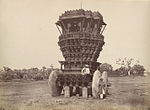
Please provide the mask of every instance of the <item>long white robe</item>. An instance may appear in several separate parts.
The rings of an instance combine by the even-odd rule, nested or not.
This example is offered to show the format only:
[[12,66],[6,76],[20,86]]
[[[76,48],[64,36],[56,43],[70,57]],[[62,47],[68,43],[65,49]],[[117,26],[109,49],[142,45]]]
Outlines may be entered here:
[[92,86],[92,94],[94,98],[98,98],[99,86],[99,81],[101,77],[101,74],[99,70],[96,70],[93,75]]
[[102,74],[101,78],[102,78],[104,82],[108,82],[108,74],[105,70]]

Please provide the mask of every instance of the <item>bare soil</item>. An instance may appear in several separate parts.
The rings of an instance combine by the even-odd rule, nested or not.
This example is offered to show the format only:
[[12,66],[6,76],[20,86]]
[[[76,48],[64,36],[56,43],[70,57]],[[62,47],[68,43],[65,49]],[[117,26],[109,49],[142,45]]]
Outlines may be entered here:
[[138,77],[110,77],[109,80],[110,84],[111,82],[111,87],[109,87],[109,94],[106,98],[102,100],[96,99],[91,98],[85,99],[81,97],[75,97],[75,96],[68,98],[64,98],[63,96],[55,97],[51,97],[49,91],[49,87],[47,81],[33,81],[17,80],[4,82],[0,81],[0,110],[52,110],[78,110],[76,109],[83,110],[150,110],[150,87],[149,83],[150,77],[142,77],[136,76]]

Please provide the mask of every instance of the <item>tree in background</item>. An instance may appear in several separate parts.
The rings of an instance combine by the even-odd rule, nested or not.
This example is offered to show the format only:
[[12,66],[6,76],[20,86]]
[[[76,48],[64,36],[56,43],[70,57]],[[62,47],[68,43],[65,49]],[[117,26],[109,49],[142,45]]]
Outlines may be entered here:
[[4,66],[3,65],[3,70],[1,74],[1,79],[7,80],[11,80],[11,79],[15,78],[15,75],[12,69],[8,67]]
[[104,63],[100,65],[100,70],[101,72],[106,71],[109,73],[111,73],[113,68],[112,65],[111,65],[107,63]]
[[131,76],[130,75],[131,65],[135,60],[133,58],[129,58],[125,57],[124,59],[120,59],[120,58],[116,61],[116,65],[117,63],[120,67],[120,68],[116,70],[118,72],[120,72],[118,73],[124,76],[127,75]]
[[117,69],[113,72],[117,75],[115,76],[127,76],[128,74],[128,69],[125,67],[121,67]]
[[137,64],[138,65],[134,65],[131,69],[131,74],[136,75],[138,75],[143,76],[144,74],[145,69],[144,66]]
[[22,69],[14,69],[14,70],[8,67],[5,67],[4,65],[3,70],[0,71],[0,80],[8,80],[17,79],[32,80],[41,80],[48,79],[49,76],[52,70],[54,70],[54,68],[50,67],[51,68],[47,68],[44,66],[43,65],[42,69],[38,69],[36,66],[36,68]]
[[116,62],[116,64],[120,65],[120,68],[119,68],[114,71],[118,72],[118,74],[123,76],[127,75],[131,76],[129,75],[143,75],[145,70],[144,67],[145,66],[140,65],[138,60],[134,60],[133,58],[129,58],[125,57],[124,59],[118,59]]
[[131,65],[134,60],[133,58],[129,58],[125,57],[124,59],[120,59],[120,57],[116,62],[116,64],[120,65],[121,68],[124,67],[129,71],[131,67]]

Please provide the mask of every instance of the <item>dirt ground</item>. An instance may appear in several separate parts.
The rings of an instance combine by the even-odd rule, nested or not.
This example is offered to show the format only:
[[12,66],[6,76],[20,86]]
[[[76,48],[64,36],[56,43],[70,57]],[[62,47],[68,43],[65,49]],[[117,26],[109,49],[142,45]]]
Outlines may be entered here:
[[75,97],[75,96],[68,98],[64,98],[63,96],[55,97],[51,97],[49,93],[49,89],[47,81],[19,81],[21,80],[16,81],[0,82],[0,110],[52,110],[79,110],[77,109],[84,110],[150,110],[150,95],[149,90],[150,92],[150,87],[149,83],[150,77],[141,77],[137,76],[139,77],[110,77],[109,80],[110,84],[111,82],[111,87],[109,87],[109,94],[105,99],[101,100],[91,98],[85,99],[81,97]]

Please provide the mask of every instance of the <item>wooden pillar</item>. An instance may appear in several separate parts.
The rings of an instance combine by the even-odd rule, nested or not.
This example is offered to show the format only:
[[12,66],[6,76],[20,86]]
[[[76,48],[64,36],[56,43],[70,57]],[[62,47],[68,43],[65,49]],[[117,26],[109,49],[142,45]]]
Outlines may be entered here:
[[92,87],[91,86],[87,86],[88,90],[88,96],[91,97],[92,95]]
[[79,86],[79,96],[82,96],[82,88],[83,87]]
[[102,28],[102,29],[100,34],[102,34],[106,26],[105,24]]
[[83,87],[82,90],[82,97],[84,98],[88,98],[88,88],[87,87]]
[[56,26],[60,34],[62,35],[62,33],[59,28],[57,24],[56,25]]
[[84,22],[85,22],[85,18],[83,18],[81,24],[81,31],[80,29],[81,32],[84,31],[86,30],[83,30]]
[[70,90],[69,86],[65,86],[64,89],[64,97],[70,97]]
[[60,22],[66,34],[67,31],[67,28],[65,26],[63,21]]
[[75,91],[77,97],[78,95],[79,97],[80,91],[80,90],[79,86],[76,85],[75,88],[76,86],[76,93]]

